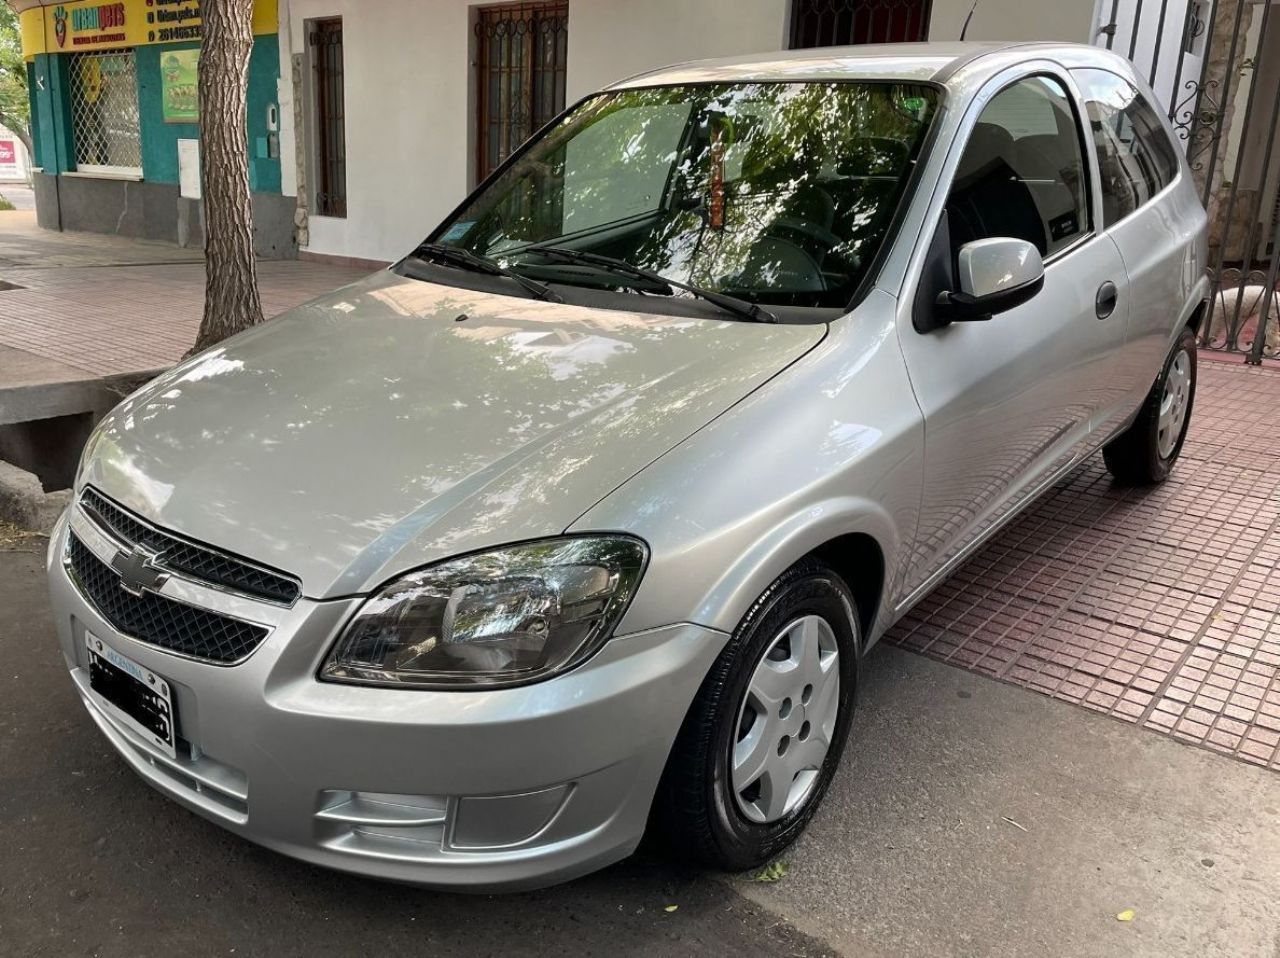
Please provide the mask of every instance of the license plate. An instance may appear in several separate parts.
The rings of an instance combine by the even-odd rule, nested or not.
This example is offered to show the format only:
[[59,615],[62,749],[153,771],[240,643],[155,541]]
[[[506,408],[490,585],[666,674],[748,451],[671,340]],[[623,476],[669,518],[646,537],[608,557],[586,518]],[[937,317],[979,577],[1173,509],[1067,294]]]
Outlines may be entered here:
[[171,687],[165,679],[117,651],[102,640],[86,631],[85,640],[88,653],[90,687],[98,703],[116,719],[172,758],[176,758],[175,735],[175,720]]

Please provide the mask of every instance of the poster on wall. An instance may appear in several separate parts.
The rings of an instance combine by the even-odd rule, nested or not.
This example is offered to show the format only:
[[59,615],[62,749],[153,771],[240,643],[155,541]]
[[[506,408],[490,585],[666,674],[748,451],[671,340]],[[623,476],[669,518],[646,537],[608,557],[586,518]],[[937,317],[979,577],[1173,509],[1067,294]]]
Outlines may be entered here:
[[161,57],[162,116],[165,123],[198,123],[198,98],[197,85],[198,49],[165,52]]
[[0,175],[18,173],[18,166],[15,140],[11,139],[0,139]]

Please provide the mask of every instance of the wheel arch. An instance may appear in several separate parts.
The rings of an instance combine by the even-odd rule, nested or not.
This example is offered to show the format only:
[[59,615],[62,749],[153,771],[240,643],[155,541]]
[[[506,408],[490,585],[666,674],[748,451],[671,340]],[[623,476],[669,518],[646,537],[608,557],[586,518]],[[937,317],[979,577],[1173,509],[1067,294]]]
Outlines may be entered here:
[[725,566],[715,582],[695,601],[693,622],[731,634],[755,602],[778,576],[806,558],[818,558],[833,568],[848,587],[858,605],[862,652],[873,643],[887,623],[883,621],[889,603],[883,601],[892,589],[892,572],[900,540],[896,523],[881,504],[862,498],[844,497],[817,502],[773,526]]
[[810,556],[828,565],[837,573],[853,595],[858,613],[861,644],[865,649],[872,634],[883,603],[885,580],[885,559],[883,550],[874,536],[865,532],[855,532],[841,535],[829,540],[810,552]]

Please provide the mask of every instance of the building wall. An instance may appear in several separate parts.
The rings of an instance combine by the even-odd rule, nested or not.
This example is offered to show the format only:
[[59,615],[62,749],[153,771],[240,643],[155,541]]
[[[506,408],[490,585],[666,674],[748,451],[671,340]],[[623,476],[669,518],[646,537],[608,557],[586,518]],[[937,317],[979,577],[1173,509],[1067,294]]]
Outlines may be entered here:
[[[36,175],[37,222],[49,228],[100,231],[199,246],[203,241],[201,201],[179,195],[178,141],[200,138],[196,123],[165,123],[162,102],[162,59],[169,52],[199,48],[198,38],[164,43],[171,23],[182,37],[200,36],[197,0],[123,0],[124,24],[94,28],[67,28],[68,13],[94,5],[94,0],[67,0],[55,7],[29,7],[20,14],[23,48],[28,65]],[[103,171],[80,171],[76,167],[69,66],[74,52],[132,50],[135,62],[139,144],[141,156],[140,175],[103,175]],[[293,234],[294,199],[282,197],[282,169],[277,133],[268,128],[268,111],[276,102],[280,65],[274,0],[256,0],[254,11],[255,40],[249,63],[247,135],[249,176],[255,212],[255,248],[264,256],[295,256]],[[181,21],[165,20],[160,14],[182,15]]]
[[[1094,0],[979,0],[966,36],[967,40],[996,40],[1000,41],[1041,40],[1064,42],[1091,42],[1094,23]],[[958,39],[965,20],[973,6],[973,0],[933,0],[929,39],[941,41]]]
[[[283,57],[306,56],[306,20],[342,15],[345,81],[347,217],[308,216],[308,252],[383,260],[400,258],[464,198],[470,185],[474,147],[471,51],[471,5],[463,0],[386,0],[371,10],[368,0],[280,0],[281,36],[289,38]],[[787,23],[785,0],[592,0],[570,4],[567,74],[567,102],[627,75],[683,59],[778,49],[784,46]],[[281,104],[299,95],[304,115],[312,103],[305,79],[303,91],[281,90]],[[292,111],[282,108],[282,140],[292,139]],[[305,157],[311,150],[304,132],[295,142]],[[286,174],[285,189],[297,191],[296,177]]]
[[[391,261],[403,255],[465,197],[473,175],[472,3],[457,0],[279,0],[282,75],[280,85],[283,193],[303,192],[302,204],[307,207],[307,184],[298,185],[292,149],[301,153],[304,176],[313,150],[305,127],[295,139],[292,103],[296,97],[302,118],[313,109],[307,65],[306,21],[335,15],[343,18],[345,90],[347,216],[340,218],[307,215],[308,252]],[[788,42],[790,2],[782,0],[572,0],[568,13],[567,102],[626,76],[682,60],[784,49]],[[1094,0],[981,0],[968,32],[969,39],[1038,39],[1088,41],[1094,28]],[[973,0],[932,0],[931,39],[956,39]],[[296,58],[303,62],[301,89],[294,89],[288,66]]]
[[568,94],[570,101],[608,84],[633,74],[685,60],[763,52],[785,48],[789,35],[788,4],[783,0],[671,0],[590,0],[586,3],[569,3]]

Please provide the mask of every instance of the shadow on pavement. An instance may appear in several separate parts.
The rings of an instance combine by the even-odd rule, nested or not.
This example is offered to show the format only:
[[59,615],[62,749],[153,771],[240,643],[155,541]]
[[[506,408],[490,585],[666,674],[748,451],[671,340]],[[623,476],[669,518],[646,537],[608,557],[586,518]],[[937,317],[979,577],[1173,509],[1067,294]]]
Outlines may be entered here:
[[366,954],[517,955],[649,955],[818,956],[830,953],[721,882],[675,868],[647,852],[602,872],[552,890],[509,896],[452,896],[347,876],[299,863],[240,840],[161,797],[135,776],[100,737],[72,692],[55,642],[42,571],[43,539],[0,553],[0,950],[6,958],[34,956],[270,955],[343,956]]

